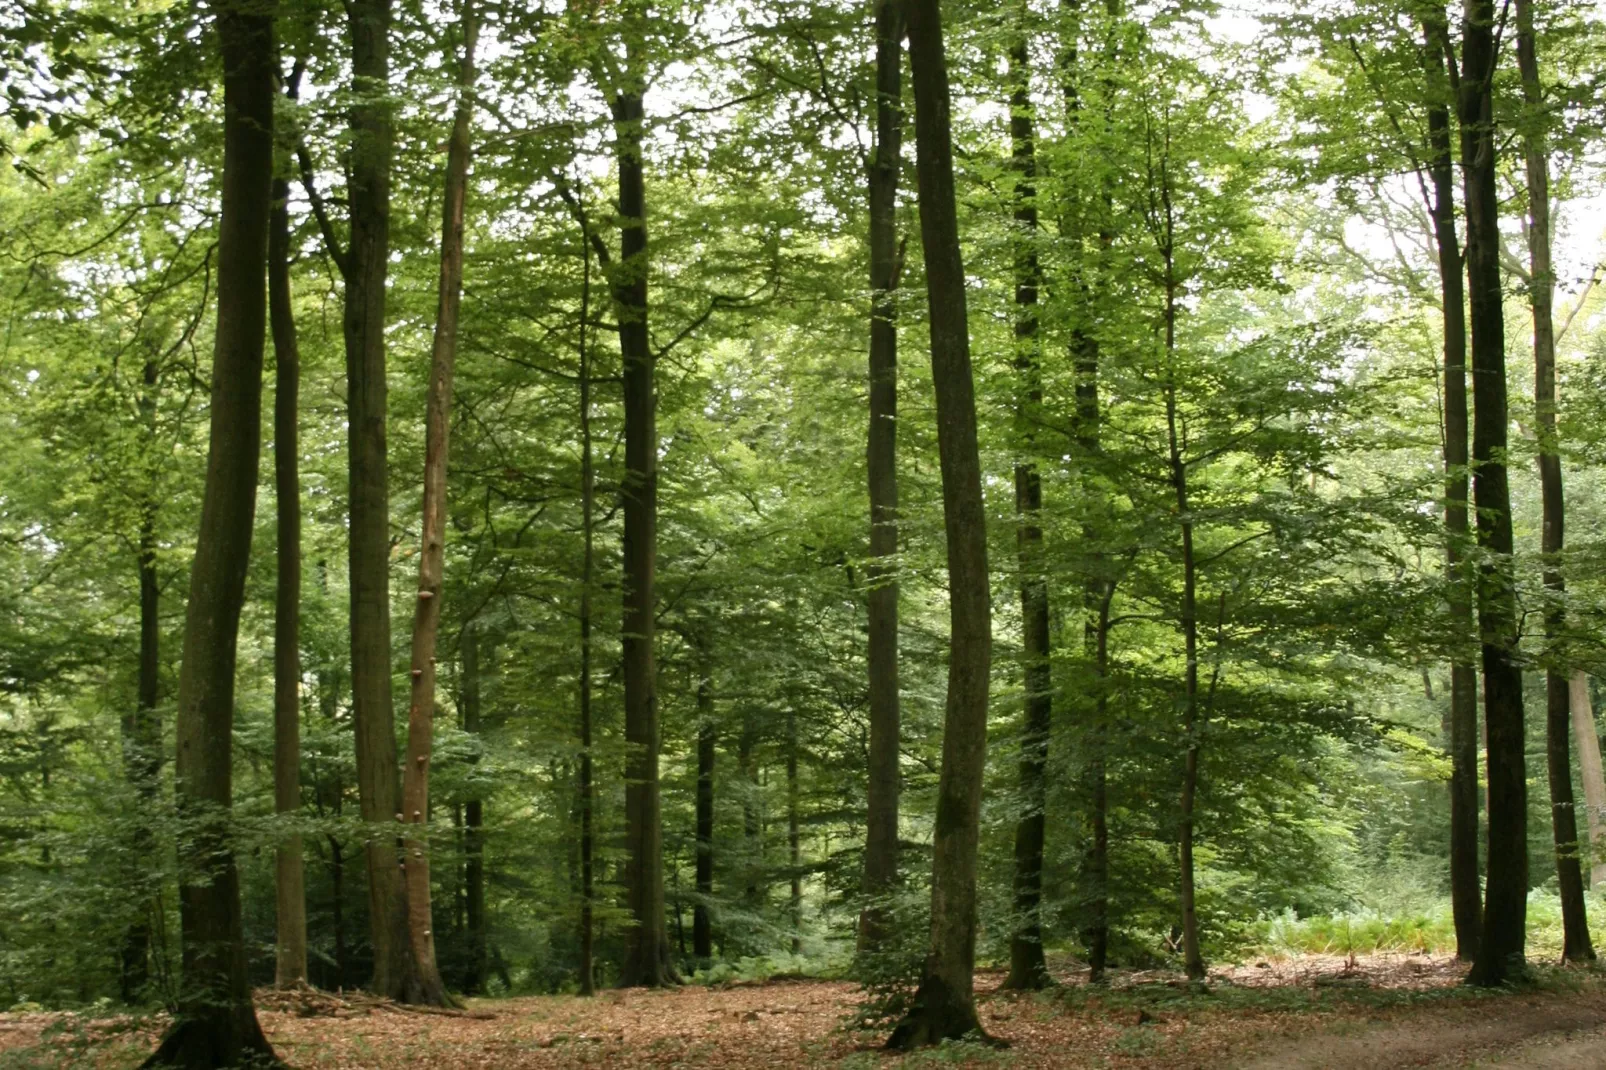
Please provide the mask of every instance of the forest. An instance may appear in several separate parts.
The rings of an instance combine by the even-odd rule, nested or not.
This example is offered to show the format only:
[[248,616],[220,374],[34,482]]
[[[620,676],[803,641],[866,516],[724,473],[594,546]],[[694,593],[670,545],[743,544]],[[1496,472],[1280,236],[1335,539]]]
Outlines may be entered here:
[[1606,777],[1606,10],[1582,0],[339,0],[0,0],[0,574],[0,888],[0,1067],[1021,1066],[1606,1066]]

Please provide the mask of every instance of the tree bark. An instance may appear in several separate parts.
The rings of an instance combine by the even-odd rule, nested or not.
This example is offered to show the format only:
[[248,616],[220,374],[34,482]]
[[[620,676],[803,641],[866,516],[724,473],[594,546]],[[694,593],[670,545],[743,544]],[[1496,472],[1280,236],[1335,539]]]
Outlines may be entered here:
[[474,55],[478,32],[477,15],[469,0],[465,0],[461,17],[462,49],[457,101],[448,147],[444,189],[438,300],[426,405],[426,436],[418,583],[412,632],[407,752],[403,770],[404,863],[409,939],[419,987],[419,1002],[446,1006],[454,1002],[446,992],[437,963],[433,930],[428,837],[429,783],[436,687],[436,650],[443,598],[447,487],[452,392],[463,273],[464,220],[473,105]]
[[1015,830],[1013,889],[1015,919],[1010,944],[1010,968],[1002,986],[1007,989],[1039,989],[1051,984],[1044,953],[1040,909],[1046,826],[1046,768],[1052,723],[1052,682],[1049,655],[1049,595],[1043,560],[1042,501],[1041,479],[1035,463],[1035,427],[1041,418],[1042,395],[1038,308],[1041,271],[1037,248],[1035,120],[1031,97],[1028,45],[1023,28],[1010,47],[1012,162],[1016,172],[1014,195],[1014,362],[1017,375],[1015,501],[1022,636],[1023,707],[1018,772],[1021,810]]
[[1517,624],[1512,564],[1513,538],[1506,454],[1508,420],[1500,266],[1492,83],[1495,71],[1494,0],[1467,0],[1463,25],[1462,68],[1458,98],[1467,234],[1466,258],[1474,409],[1472,455],[1477,540],[1484,557],[1477,579],[1477,603],[1483,668],[1487,757],[1488,854],[1483,928],[1469,980],[1480,985],[1498,985],[1524,973],[1525,920],[1528,885],[1526,829],[1526,779],[1522,677],[1516,662]]
[[[139,586],[139,641],[136,698],[133,710],[122,717],[121,729],[125,775],[144,814],[153,813],[159,796],[162,753],[161,719],[158,712],[160,659],[160,598],[156,559],[156,501],[150,497],[142,507],[136,551]],[[154,905],[142,896],[139,906],[140,914],[127,928],[120,954],[120,996],[125,1003],[139,1002],[149,981],[150,915]],[[159,369],[155,359],[147,359],[142,370],[143,389],[139,401],[140,414],[149,433],[154,437]],[[155,834],[142,817],[134,823],[130,845],[135,864],[142,866],[156,846]],[[135,873],[133,879],[142,879],[143,874]]]
[[1425,71],[1428,85],[1429,172],[1433,191],[1432,213],[1441,291],[1444,368],[1444,440],[1446,555],[1446,578],[1451,625],[1453,629],[1449,718],[1450,796],[1450,885],[1459,960],[1473,960],[1483,922],[1478,851],[1478,769],[1477,678],[1475,666],[1458,653],[1475,633],[1470,577],[1465,560],[1470,531],[1468,508],[1468,411],[1466,387],[1467,330],[1461,249],[1455,222],[1454,177],[1450,132],[1451,72],[1446,54],[1449,28],[1442,8],[1430,6],[1423,18]]
[[695,877],[698,899],[694,907],[693,928],[693,954],[699,963],[705,963],[713,957],[712,917],[709,904],[713,894],[714,848],[714,778],[717,740],[717,728],[714,717],[711,665],[706,649],[700,648],[699,678],[697,689],[698,724],[697,737],[697,777],[695,807],[695,830],[696,848]]
[[[287,207],[289,188],[281,159],[273,182],[268,251],[269,316],[275,359],[274,445],[277,535],[276,550],[277,571],[274,628],[274,778],[275,812],[280,815],[293,815],[300,810],[300,679],[299,624],[301,577],[301,511],[298,464],[299,351],[290,290],[290,231]],[[307,982],[307,941],[302,836],[295,832],[282,838],[276,852],[276,984],[283,987]]]
[[1543,617],[1550,664],[1546,673],[1547,717],[1547,760],[1553,834],[1564,932],[1563,959],[1570,962],[1595,959],[1590,938],[1573,790],[1569,738],[1571,726],[1567,673],[1556,661],[1565,628],[1565,585],[1560,558],[1564,545],[1565,500],[1556,424],[1557,409],[1549,180],[1543,109],[1531,0],[1516,0],[1517,55],[1526,109],[1523,139],[1529,206],[1530,297],[1535,365],[1535,404],[1542,505],[1541,557],[1543,583],[1550,598]]
[[595,988],[594,947],[594,825],[592,673],[593,584],[595,564],[595,478],[592,422],[592,388],[588,324],[590,314],[591,272],[589,233],[581,233],[583,276],[579,349],[579,420],[581,439],[581,523],[583,543],[579,619],[580,659],[578,687],[580,741],[579,772],[581,900],[580,915],[580,995],[593,995]]
[[948,81],[939,0],[910,0],[907,9],[915,114],[918,190],[929,308],[929,327],[948,564],[951,629],[942,763],[939,778],[933,855],[930,945],[912,1009],[893,1031],[888,1047],[906,1049],[980,1032],[972,994],[977,913],[976,880],[980,801],[985,758],[991,648],[990,599],[986,539],[964,275],[957,222]]
[[623,987],[655,987],[677,981],[666,929],[659,773],[660,736],[655,657],[655,579],[657,492],[657,455],[655,361],[648,334],[648,259],[643,155],[644,117],[641,43],[632,36],[627,45],[628,84],[618,89],[612,101],[618,176],[621,252],[614,285],[622,361],[625,420],[625,476],[622,489],[624,524],[622,543],[624,599],[622,629],[626,756],[626,882],[628,905],[634,923],[629,933],[619,981]]
[[279,1064],[256,1019],[248,983],[238,876],[232,851],[232,739],[237,638],[251,548],[260,446],[261,385],[266,315],[265,273],[273,162],[273,117],[275,89],[274,13],[271,6],[222,0],[213,6],[224,74],[224,151],[218,249],[217,318],[212,375],[209,453],[201,516],[191,576],[177,707],[176,797],[190,843],[185,859],[192,867],[179,886],[184,975],[175,1022],[145,1065],[202,1068]]
[[858,949],[873,952],[884,941],[890,921],[885,901],[897,884],[899,859],[900,727],[898,604],[897,368],[896,292],[902,261],[895,219],[903,131],[901,45],[904,29],[903,0],[879,0],[876,10],[876,135],[868,170],[871,313],[869,352],[869,412],[867,466],[870,507],[870,562],[867,567],[868,617],[869,739],[864,886],[865,905],[860,918]]
[[1588,677],[1582,670],[1575,670],[1570,681],[1570,703],[1572,724],[1579,755],[1579,771],[1584,790],[1590,847],[1590,887],[1606,884],[1606,860],[1601,859],[1606,847],[1606,830],[1603,826],[1603,817],[1606,813],[1606,780],[1603,776],[1599,739],[1595,730],[1595,719],[1589,694]]
[[[477,797],[464,802],[464,919],[469,941],[469,957],[464,989],[467,994],[480,994],[486,991],[488,941],[485,896],[483,801]],[[482,730],[482,694],[477,621],[467,621],[463,626],[460,637],[462,722],[465,733],[478,736]]]
[[795,709],[787,708],[787,755],[786,759],[787,799],[788,858],[790,874],[789,889],[788,922],[792,931],[791,950],[794,955],[801,954],[802,884],[801,859],[798,734]]

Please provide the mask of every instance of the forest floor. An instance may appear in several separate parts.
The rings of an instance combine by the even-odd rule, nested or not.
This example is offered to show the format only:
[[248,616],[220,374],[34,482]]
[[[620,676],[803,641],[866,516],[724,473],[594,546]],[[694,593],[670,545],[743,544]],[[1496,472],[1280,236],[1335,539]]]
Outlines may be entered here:
[[[505,1070],[566,1067],[824,1068],[906,1070],[931,1067],[1103,1067],[1142,1070],[1354,1070],[1405,1067],[1486,1067],[1573,1070],[1606,1067],[1606,972],[1544,970],[1540,984],[1520,991],[1479,992],[1458,984],[1463,970],[1449,958],[1416,954],[1273,959],[1212,971],[1207,989],[1190,988],[1177,976],[1158,971],[1119,973],[1108,988],[1090,988],[1072,974],[1061,987],[1037,995],[998,992],[1001,974],[978,975],[978,1002],[985,1029],[1011,1046],[952,1045],[900,1058],[880,1051],[881,1036],[848,1026],[861,993],[849,982],[806,981],[603,993],[593,999],[559,996],[472,1001],[468,1013],[420,1013],[366,997],[259,992],[260,1019],[282,1058],[296,1070]],[[37,1012],[0,1014],[0,1070],[78,1067],[114,1070],[135,1066],[152,1047],[163,1020]]]

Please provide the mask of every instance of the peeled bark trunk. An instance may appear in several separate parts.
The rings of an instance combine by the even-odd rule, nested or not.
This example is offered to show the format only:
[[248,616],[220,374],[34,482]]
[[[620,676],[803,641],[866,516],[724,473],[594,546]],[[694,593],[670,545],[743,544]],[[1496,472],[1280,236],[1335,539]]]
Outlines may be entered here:
[[1046,826],[1046,768],[1052,721],[1052,682],[1049,655],[1050,606],[1043,559],[1041,479],[1034,461],[1034,428],[1041,417],[1042,395],[1037,307],[1041,276],[1037,245],[1035,122],[1031,100],[1028,46],[1024,34],[1016,39],[1010,50],[1012,162],[1017,173],[1014,194],[1015,368],[1017,373],[1015,499],[1022,638],[1023,709],[1018,770],[1021,811],[1015,830],[1013,888],[1015,927],[1010,943],[1010,968],[1002,986],[1007,989],[1039,989],[1051,983],[1045,960],[1040,910]]
[[[1523,140],[1529,204],[1530,298],[1532,312],[1535,368],[1535,402],[1542,504],[1541,556],[1544,585],[1551,599],[1544,614],[1545,635],[1553,660],[1565,629],[1565,586],[1560,559],[1564,546],[1565,500],[1556,425],[1557,410],[1549,181],[1547,151],[1542,115],[1544,104],[1539,78],[1531,0],[1516,0],[1517,54],[1527,114]],[[1595,959],[1589,932],[1572,781],[1569,736],[1571,730],[1568,685],[1565,671],[1553,663],[1547,670],[1547,764],[1559,892],[1563,918],[1563,960],[1580,961]]]
[[693,954],[700,964],[713,957],[712,921],[709,903],[713,893],[714,848],[714,780],[717,734],[713,710],[711,668],[705,651],[702,658],[697,691],[698,720],[697,743],[697,777],[695,807],[695,832],[696,846],[695,877],[698,900],[694,908],[693,929]]
[[897,338],[895,293],[902,264],[895,219],[903,127],[901,52],[903,25],[902,0],[880,0],[876,10],[876,140],[868,169],[871,308],[867,465],[870,506],[870,562],[868,566],[868,623],[869,730],[864,895],[867,904],[861,914],[858,941],[860,951],[873,951],[883,942],[890,920],[883,902],[897,884],[899,859],[900,727],[897,554],[898,550],[898,493],[896,467]]
[[629,910],[633,919],[620,976],[622,987],[654,987],[677,981],[666,928],[659,773],[660,736],[655,663],[655,579],[657,492],[657,455],[655,361],[648,334],[648,268],[643,146],[644,122],[640,43],[633,40],[627,45],[630,84],[617,91],[612,102],[618,172],[621,254],[614,287],[619,324],[625,417],[625,475],[622,491],[624,521],[622,545],[624,595],[622,641],[626,746],[626,885]]
[[1586,814],[1589,832],[1590,887],[1606,884],[1606,860],[1601,859],[1606,847],[1606,830],[1603,826],[1603,819],[1606,815],[1606,780],[1603,776],[1599,740],[1595,730],[1595,719],[1590,698],[1587,674],[1575,670],[1570,681],[1570,705],[1573,730],[1579,755],[1579,769],[1586,799]]
[[[274,789],[276,814],[293,815],[300,810],[300,683],[299,620],[301,577],[301,522],[298,461],[299,352],[291,298],[289,260],[288,181],[276,176],[272,189],[273,204],[268,243],[269,314],[276,364],[275,381],[274,438],[277,537],[276,554],[277,571],[274,628]],[[307,981],[307,940],[302,837],[297,833],[283,837],[276,851],[276,984],[283,987]]]
[[[1424,19],[1424,67],[1429,88],[1428,121],[1430,157],[1428,163],[1433,191],[1432,211],[1441,293],[1444,364],[1444,429],[1446,578],[1454,648],[1468,643],[1475,630],[1469,573],[1464,561],[1470,531],[1468,509],[1468,411],[1466,387],[1467,330],[1461,252],[1455,224],[1454,177],[1450,132],[1451,77],[1444,46],[1448,39],[1448,27],[1442,9],[1430,9]],[[1450,885],[1459,960],[1473,960],[1483,921],[1478,853],[1478,770],[1477,678],[1475,666],[1459,656],[1452,657],[1448,727],[1450,767]]]
[[184,975],[175,1022],[145,1065],[202,1068],[279,1064],[256,1019],[248,983],[238,876],[232,851],[232,739],[237,638],[251,548],[260,446],[261,385],[266,315],[265,273],[273,159],[272,135],[276,69],[271,8],[229,0],[215,4],[217,35],[223,58],[224,102],[222,206],[218,240],[217,318],[211,391],[210,440],[204,495],[186,612],[184,647],[177,702],[176,780],[178,809],[186,824],[188,871],[179,885]]
[[409,940],[419,988],[418,1001],[436,1005],[450,1004],[437,964],[433,929],[427,825],[429,814],[428,796],[436,684],[436,648],[443,598],[447,487],[452,392],[462,285],[464,213],[469,162],[477,17],[472,7],[465,5],[462,20],[463,46],[456,108],[449,142],[445,176],[437,309],[426,405],[426,432],[419,573],[411,645],[411,683],[406,760],[403,771],[404,860]]
[[1473,489],[1478,545],[1484,556],[1477,581],[1477,603],[1482,656],[1487,744],[1488,872],[1482,932],[1469,980],[1480,985],[1498,985],[1524,973],[1525,926],[1528,885],[1526,826],[1526,775],[1522,676],[1516,661],[1517,622],[1512,564],[1513,536],[1506,454],[1508,425],[1492,87],[1495,65],[1493,0],[1468,0],[1463,28],[1462,69],[1458,98],[1467,227],[1467,270],[1473,382]]
[[980,802],[985,758],[991,648],[989,577],[964,274],[959,240],[954,183],[949,88],[938,0],[910,0],[908,7],[910,54],[915,101],[918,190],[927,284],[932,367],[947,549],[951,630],[943,748],[934,836],[929,950],[912,1008],[889,1038],[889,1048],[908,1049],[980,1031],[972,992],[977,915],[976,886]]

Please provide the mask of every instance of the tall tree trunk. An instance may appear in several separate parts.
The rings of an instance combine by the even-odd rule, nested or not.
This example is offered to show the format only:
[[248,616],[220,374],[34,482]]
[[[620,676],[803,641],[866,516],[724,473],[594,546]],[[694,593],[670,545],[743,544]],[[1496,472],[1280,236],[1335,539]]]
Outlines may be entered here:
[[190,838],[185,860],[192,866],[179,886],[184,974],[176,1021],[145,1065],[207,1068],[278,1063],[258,1023],[248,983],[238,876],[232,852],[232,739],[237,638],[251,548],[260,446],[261,385],[266,314],[265,269],[273,167],[273,118],[276,69],[272,7],[222,0],[214,6],[224,79],[224,151],[218,249],[218,286],[207,475],[189,592],[177,706],[176,798]]
[[745,858],[744,903],[749,909],[755,910],[761,905],[764,891],[760,881],[764,855],[759,807],[759,775],[755,760],[757,732],[751,709],[744,711],[738,739],[738,770],[742,783],[742,803]]
[[590,314],[591,274],[589,234],[581,233],[581,247],[584,269],[580,323],[579,362],[579,420],[581,439],[581,521],[583,548],[579,616],[580,662],[578,678],[580,744],[579,773],[581,898],[580,913],[580,994],[594,995],[594,826],[592,672],[593,585],[595,562],[595,477],[593,448],[590,347],[587,326]]
[[1572,962],[1595,958],[1589,934],[1572,779],[1569,739],[1571,728],[1567,673],[1555,663],[1565,626],[1565,587],[1560,558],[1564,545],[1565,500],[1556,425],[1557,407],[1548,159],[1531,0],[1516,0],[1517,54],[1526,111],[1523,139],[1529,205],[1530,299],[1532,312],[1535,368],[1535,400],[1542,506],[1541,554],[1544,585],[1551,599],[1543,616],[1550,663],[1546,673],[1547,715],[1547,759],[1553,835],[1564,932],[1563,959]]
[[1589,694],[1588,677],[1582,670],[1575,670],[1570,681],[1570,706],[1573,730],[1579,754],[1579,771],[1585,794],[1587,820],[1589,831],[1590,887],[1606,884],[1606,860],[1601,859],[1606,846],[1606,830],[1603,826],[1603,817],[1606,813],[1606,780],[1603,776],[1599,739],[1595,730],[1595,719]]
[[[276,814],[293,815],[300,810],[300,681],[299,621],[301,578],[301,511],[298,464],[299,353],[290,289],[290,231],[287,207],[290,186],[283,176],[283,159],[273,181],[268,253],[269,316],[276,364],[275,381],[274,440],[277,536],[276,553],[277,572],[274,629],[274,789]],[[302,837],[296,832],[283,838],[276,851],[276,984],[283,987],[307,982],[307,940]]]
[[[1446,575],[1454,649],[1459,651],[1475,634],[1470,575],[1464,562],[1470,531],[1468,511],[1468,411],[1466,387],[1467,328],[1461,251],[1455,224],[1454,178],[1449,113],[1453,72],[1447,56],[1448,25],[1442,8],[1429,7],[1424,18],[1424,66],[1428,84],[1429,169],[1433,191],[1432,214],[1441,289],[1444,365],[1444,431]],[[1474,958],[1482,922],[1478,850],[1478,770],[1477,679],[1475,666],[1458,653],[1452,656],[1449,718],[1450,796],[1450,882],[1458,958],[1468,962]]]
[[714,781],[717,735],[713,706],[712,666],[705,647],[700,647],[699,676],[697,691],[698,722],[697,733],[697,777],[695,807],[695,831],[696,849],[695,872],[697,898],[693,920],[693,955],[701,964],[713,957],[712,921],[709,903],[713,893],[714,843]]
[[419,988],[418,1001],[437,1005],[450,1004],[437,963],[433,929],[427,825],[429,813],[428,795],[436,685],[436,650],[443,598],[447,484],[452,394],[463,271],[464,220],[473,105],[474,57],[479,25],[471,0],[464,0],[461,19],[462,49],[457,102],[449,141],[444,186],[438,301],[426,405],[426,432],[419,574],[412,633],[407,752],[402,775],[404,825],[409,826],[404,845],[409,940]]
[[977,914],[976,885],[980,801],[985,759],[991,642],[989,578],[964,273],[959,240],[954,184],[949,91],[939,0],[909,0],[907,9],[916,127],[918,190],[929,308],[929,326],[948,563],[951,630],[942,763],[939,779],[933,855],[930,946],[912,1009],[890,1036],[889,1047],[906,1049],[980,1031],[972,991]]
[[864,886],[865,907],[859,920],[859,951],[874,951],[884,940],[890,920],[884,901],[898,882],[900,763],[900,716],[898,646],[898,492],[896,466],[897,414],[897,308],[895,296],[902,260],[895,219],[903,131],[901,45],[904,28],[902,0],[879,0],[876,11],[876,139],[868,169],[871,308],[867,464],[870,509],[870,562],[867,567],[868,615],[869,739]]
[[1047,580],[1044,574],[1041,479],[1035,463],[1035,427],[1041,418],[1042,393],[1037,308],[1041,276],[1037,245],[1035,119],[1031,96],[1028,43],[1023,26],[1010,49],[1012,163],[1016,171],[1014,194],[1015,369],[1017,374],[1015,500],[1022,635],[1023,711],[1018,772],[1021,810],[1015,830],[1013,888],[1015,919],[1010,944],[1010,968],[1002,986],[1009,989],[1039,989],[1051,983],[1044,954],[1040,909],[1046,824],[1046,768],[1052,721],[1052,682],[1049,656],[1050,612]]
[[612,103],[618,173],[621,252],[615,283],[623,373],[626,471],[622,489],[624,524],[622,543],[624,600],[622,630],[626,758],[626,883],[628,903],[634,924],[629,932],[620,985],[653,987],[677,981],[666,929],[659,773],[660,739],[655,657],[655,583],[657,484],[655,360],[648,333],[648,268],[643,146],[644,127],[642,46],[632,32],[627,48],[627,84],[616,91]]
[[[469,953],[464,989],[469,994],[484,994],[488,974],[483,825],[483,800],[476,797],[464,801],[464,913],[469,945]],[[464,732],[478,737],[482,730],[482,691],[479,652],[479,628],[476,621],[467,621],[463,626],[460,637],[461,679],[461,712]]]
[[353,95],[348,173],[349,250],[343,257],[331,241],[331,252],[344,274],[348,437],[350,626],[355,753],[361,817],[368,827],[366,855],[374,971],[370,986],[375,993],[409,1003],[424,998],[409,939],[406,896],[396,847],[402,809],[391,674],[391,631],[389,585],[389,496],[387,451],[386,302],[390,228],[390,191],[394,136],[389,81],[391,0],[353,0],[346,6],[350,34]]
[[786,759],[787,799],[788,857],[790,876],[790,890],[788,910],[788,922],[792,930],[791,949],[794,955],[801,954],[802,884],[801,861],[798,736],[795,709],[787,708],[787,755]]
[[1513,536],[1506,454],[1508,424],[1492,87],[1495,69],[1494,0],[1467,0],[1463,25],[1462,68],[1458,98],[1467,232],[1467,270],[1474,410],[1472,456],[1477,540],[1484,557],[1476,587],[1483,670],[1487,753],[1488,844],[1486,897],[1482,932],[1469,980],[1481,985],[1497,985],[1523,973],[1528,882],[1526,830],[1526,778],[1522,676],[1515,660],[1517,625],[1512,559]]
[[[139,644],[135,708],[123,717],[121,727],[125,775],[144,814],[153,813],[158,800],[162,754],[161,720],[158,712],[160,659],[160,599],[156,560],[156,501],[151,497],[142,507],[136,552],[139,584]],[[150,978],[151,911],[157,908],[143,895],[139,903],[139,916],[128,926],[120,953],[120,995],[125,1003],[140,1001]],[[154,437],[159,370],[155,359],[147,359],[142,370],[143,389],[139,402],[142,420]],[[155,835],[142,816],[134,824],[129,848],[136,864],[143,866],[155,847]]]
[[1196,800],[1200,754],[1197,593],[1197,571],[1189,497],[1188,466],[1179,423],[1175,361],[1178,287],[1175,264],[1175,222],[1169,180],[1169,154],[1161,157],[1158,171],[1162,232],[1156,235],[1164,265],[1164,295],[1163,326],[1167,371],[1164,385],[1169,475],[1180,527],[1183,585],[1179,621],[1183,635],[1185,660],[1183,711],[1184,762],[1181,789],[1178,840],[1182,940],[1185,972],[1190,979],[1201,980],[1206,976],[1197,921],[1194,852]]

